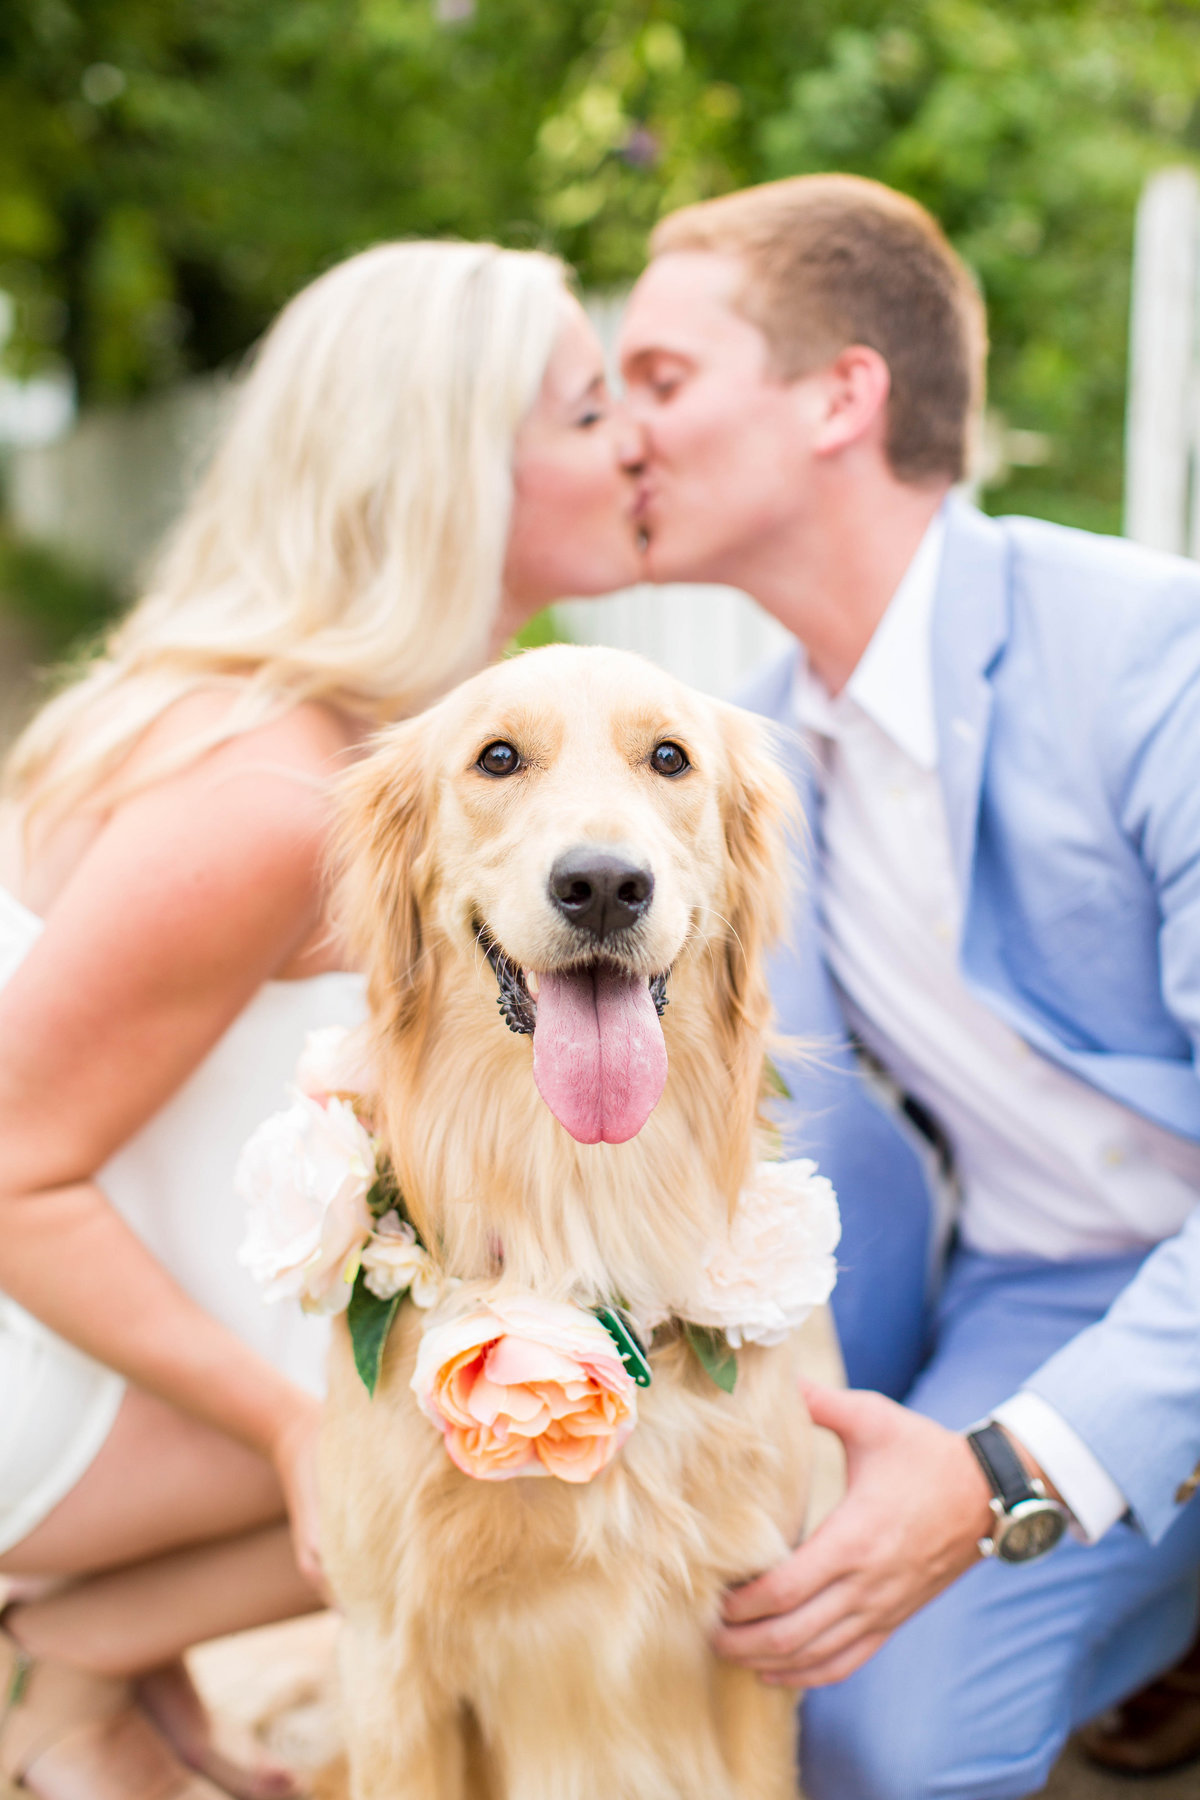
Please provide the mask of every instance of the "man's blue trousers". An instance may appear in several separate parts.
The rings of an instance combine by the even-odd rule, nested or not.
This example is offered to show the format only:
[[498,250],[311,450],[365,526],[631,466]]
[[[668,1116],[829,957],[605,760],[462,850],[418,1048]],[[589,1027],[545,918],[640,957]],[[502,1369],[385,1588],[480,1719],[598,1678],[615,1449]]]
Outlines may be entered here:
[[[841,1684],[808,1692],[801,1713],[801,1760],[807,1800],[1008,1800],[1040,1791],[1070,1731],[1153,1677],[1181,1655],[1195,1629],[1200,1591],[1200,1497],[1188,1503],[1167,1535],[1155,1546],[1124,1521],[1092,1547],[1068,1539],[1047,1557],[1024,1566],[982,1562],[901,1627],[870,1662]],[[1102,1315],[1139,1266],[1139,1256],[1066,1263],[993,1258],[961,1250],[952,1255],[931,1327],[931,1352],[905,1403],[955,1430],[971,1425],[1011,1393],[1059,1346]],[[889,1272],[879,1269],[877,1290],[885,1307]]]

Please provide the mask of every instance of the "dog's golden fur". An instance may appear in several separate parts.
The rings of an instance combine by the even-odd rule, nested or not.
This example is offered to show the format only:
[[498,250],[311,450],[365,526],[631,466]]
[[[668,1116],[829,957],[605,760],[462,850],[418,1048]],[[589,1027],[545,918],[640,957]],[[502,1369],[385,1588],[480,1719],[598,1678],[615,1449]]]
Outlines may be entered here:
[[[787,783],[766,752],[760,725],[619,652],[555,647],[500,664],[390,734],[347,784],[347,925],[367,964],[379,1084],[379,1125],[414,1223],[470,1295],[521,1289],[590,1306],[619,1296],[636,1318],[654,1318],[679,1307],[762,1149],[758,1113],[769,1012],[762,953],[781,926]],[[359,1383],[343,1328],[334,1347],[322,1473],[327,1568],[346,1615],[345,1690],[354,1800],[782,1800],[794,1794],[792,1696],[713,1656],[707,1642],[722,1588],[773,1564],[798,1537],[804,1514],[810,1431],[796,1392],[794,1346],[743,1349],[735,1394],[720,1393],[677,1334],[656,1345],[635,1431],[606,1472],[582,1487],[552,1479],[481,1482],[459,1473],[409,1390],[422,1316],[405,1305],[393,1329],[375,1399]],[[631,848],[654,866],[655,896],[624,957],[645,979],[670,966],[666,1089],[644,1128],[628,1143],[577,1144],[535,1091],[529,1040],[509,1034],[496,1009],[497,982],[477,943],[481,926],[522,969],[551,969],[579,956],[570,929],[546,903],[547,870],[557,852],[580,842]],[[482,749],[499,738],[521,749],[521,774],[497,781],[476,766]],[[663,739],[683,745],[692,765],[683,778],[664,779],[647,760]]]

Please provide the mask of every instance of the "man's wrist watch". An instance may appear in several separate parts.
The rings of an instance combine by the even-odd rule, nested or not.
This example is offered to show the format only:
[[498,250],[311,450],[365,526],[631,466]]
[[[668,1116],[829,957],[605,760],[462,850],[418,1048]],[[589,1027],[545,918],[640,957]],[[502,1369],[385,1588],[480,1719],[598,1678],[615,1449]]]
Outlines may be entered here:
[[995,1423],[985,1423],[968,1431],[965,1437],[993,1491],[991,1505],[994,1521],[991,1535],[978,1540],[981,1554],[1014,1563],[1023,1563],[1043,1555],[1056,1546],[1064,1534],[1069,1519],[1065,1507],[1047,1495],[1042,1482],[1028,1475],[1006,1434]]

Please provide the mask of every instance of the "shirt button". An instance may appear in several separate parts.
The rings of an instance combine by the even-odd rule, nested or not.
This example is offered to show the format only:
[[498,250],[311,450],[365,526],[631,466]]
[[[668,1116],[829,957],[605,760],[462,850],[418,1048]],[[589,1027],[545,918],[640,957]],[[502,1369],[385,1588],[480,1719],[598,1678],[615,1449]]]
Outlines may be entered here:
[[1106,1166],[1113,1168],[1121,1167],[1126,1162],[1126,1151],[1120,1144],[1111,1144],[1103,1148],[1102,1159]]
[[934,934],[940,943],[949,943],[953,941],[953,927],[946,921],[942,920],[937,922],[934,927]]

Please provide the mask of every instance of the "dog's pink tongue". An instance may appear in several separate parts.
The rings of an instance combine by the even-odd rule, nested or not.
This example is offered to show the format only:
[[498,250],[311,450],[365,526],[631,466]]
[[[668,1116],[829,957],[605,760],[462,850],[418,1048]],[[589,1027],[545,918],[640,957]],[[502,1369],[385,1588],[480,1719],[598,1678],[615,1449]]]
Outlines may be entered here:
[[662,1030],[646,979],[600,971],[540,975],[533,1049],[533,1074],[540,1094],[557,1119],[580,1142],[622,1143],[638,1134],[661,1095],[668,1070]]

